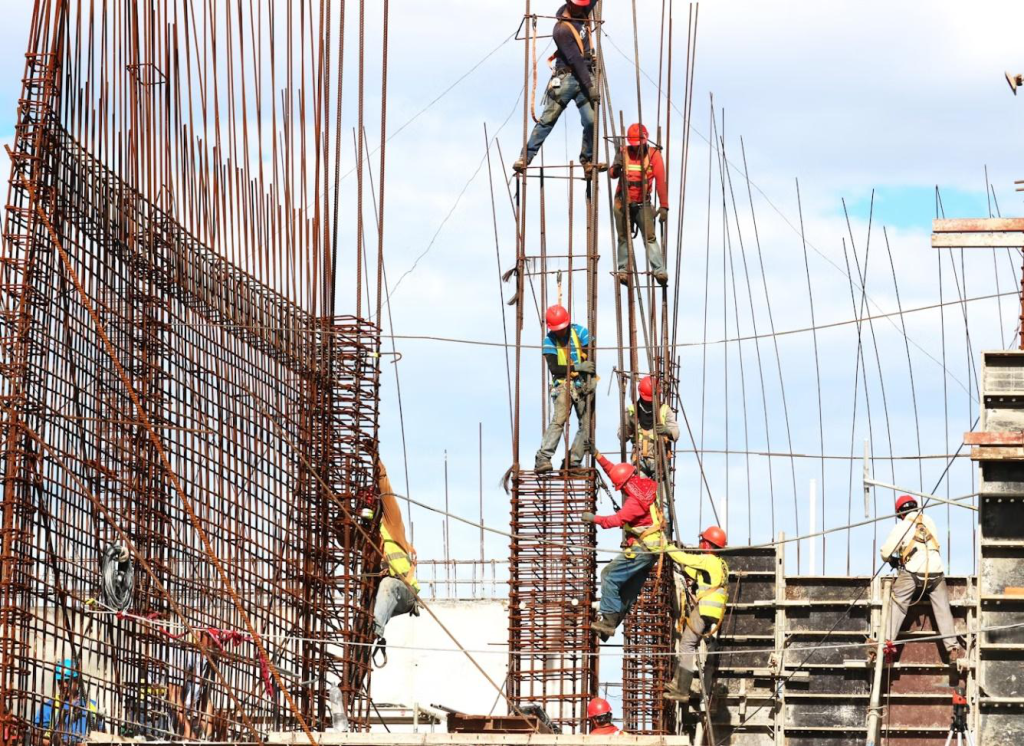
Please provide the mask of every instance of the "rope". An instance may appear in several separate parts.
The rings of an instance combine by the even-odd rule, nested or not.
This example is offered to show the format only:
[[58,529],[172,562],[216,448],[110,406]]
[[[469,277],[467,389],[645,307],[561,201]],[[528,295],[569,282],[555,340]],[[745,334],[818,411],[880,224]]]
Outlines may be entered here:
[[115,609],[123,611],[131,605],[134,586],[134,566],[126,545],[116,543],[108,546],[104,551],[101,559],[100,570],[102,589],[102,597],[105,603]]

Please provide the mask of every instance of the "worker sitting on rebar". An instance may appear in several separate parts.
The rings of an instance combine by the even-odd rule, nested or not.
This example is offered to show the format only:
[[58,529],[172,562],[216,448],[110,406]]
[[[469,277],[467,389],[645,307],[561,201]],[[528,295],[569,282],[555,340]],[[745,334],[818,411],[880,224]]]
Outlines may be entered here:
[[520,174],[531,163],[562,113],[572,100],[579,110],[583,133],[580,160],[588,174],[593,155],[593,134],[596,106],[600,100],[598,83],[593,73],[593,58],[589,17],[596,6],[595,0],[569,0],[555,13],[559,19],[555,24],[552,36],[557,49],[551,60],[553,71],[545,92],[545,107],[532,132],[524,152],[514,164],[513,169]]
[[667,471],[668,461],[672,455],[672,444],[678,439],[680,432],[674,412],[668,404],[661,402],[656,418],[653,405],[654,393],[654,382],[651,376],[645,376],[638,385],[638,397],[635,407],[632,403],[627,405],[622,424],[617,432],[620,440],[625,437],[632,441],[632,460],[642,475],[656,480],[657,471],[656,466],[658,455],[657,443],[660,438],[663,444],[666,461],[663,466]]
[[78,668],[70,657],[56,667],[54,678],[58,694],[55,698],[45,700],[34,718],[33,725],[42,731],[42,745],[48,746],[52,743],[67,744],[73,745],[82,743],[91,731],[103,731],[104,723],[96,701],[88,698],[83,691]]
[[535,459],[535,472],[542,473],[552,470],[552,458],[570,415],[570,410],[575,409],[578,420],[578,429],[566,460],[569,468],[579,468],[585,455],[590,449],[590,422],[595,385],[595,363],[587,359],[586,347],[591,343],[587,327],[571,323],[568,311],[562,305],[554,305],[547,309],[546,320],[548,331],[543,343],[542,352],[552,376],[549,392],[551,403],[551,417]]
[[680,654],[673,680],[666,688],[664,695],[666,699],[687,702],[691,695],[691,686],[697,670],[697,655],[700,642],[716,634],[723,620],[728,600],[728,585],[729,569],[724,559],[714,553],[724,548],[727,543],[726,533],[719,526],[710,526],[699,535],[698,553],[684,551],[673,546],[668,551],[668,555],[683,571],[685,582],[683,593],[684,597]]
[[662,552],[669,546],[664,531],[665,522],[657,498],[657,483],[636,473],[636,468],[630,463],[613,464],[598,452],[595,457],[609,477],[615,490],[620,490],[625,496],[622,508],[612,515],[604,516],[586,512],[582,515],[583,522],[592,522],[605,529],[621,528],[625,531],[627,546],[601,572],[600,617],[590,626],[605,641],[611,637],[636,600],[648,575]]
[[[887,648],[891,649],[905,619],[910,605],[928,596],[933,611],[937,627],[950,662],[953,663],[966,655],[957,638],[944,575],[945,568],[942,560],[935,522],[919,510],[916,498],[909,495],[902,495],[897,498],[895,505],[897,521],[881,548],[881,557],[899,571],[892,587],[891,606],[886,634]],[[869,657],[876,652],[876,645],[869,643]]]
[[388,622],[395,616],[406,614],[419,617],[418,601],[419,585],[415,575],[415,550],[406,538],[400,509],[383,463],[378,459],[380,503],[383,512],[380,525],[382,563],[386,574],[379,584],[374,607],[374,631],[376,642],[374,653],[375,658],[382,657],[377,665],[383,666],[387,660],[384,633]]
[[[659,202],[658,217],[663,227],[668,217],[668,190],[663,160],[659,148],[649,146],[647,128],[636,122],[627,131],[626,146],[619,149],[608,175],[619,180],[614,201],[614,214],[617,236],[617,279],[626,285],[630,273],[629,248],[630,231],[635,237],[639,231],[646,246],[648,260],[653,277],[663,286],[667,285],[668,278],[663,255],[657,241],[654,215],[653,194],[657,193]],[[623,195],[623,176],[627,194]]]

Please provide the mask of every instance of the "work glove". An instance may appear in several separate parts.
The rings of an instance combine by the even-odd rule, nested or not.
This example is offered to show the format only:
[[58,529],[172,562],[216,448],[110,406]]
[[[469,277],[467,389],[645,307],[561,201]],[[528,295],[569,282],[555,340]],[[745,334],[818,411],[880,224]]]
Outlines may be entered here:
[[594,84],[587,89],[587,97],[591,103],[595,107],[599,105],[601,101],[601,95],[599,90]]
[[584,361],[574,366],[574,368],[577,372],[588,375],[593,375],[596,370],[596,365],[594,361]]
[[659,220],[663,225],[667,222],[668,216],[668,207],[663,206],[659,208],[658,215]]
[[581,518],[582,522],[587,523],[595,523],[595,513],[587,511],[582,513]]
[[895,570],[899,570],[901,566],[901,558],[897,555],[891,555],[888,560],[890,567]]
[[654,430],[657,435],[666,437],[670,436],[670,430],[666,424],[659,423],[655,425]]

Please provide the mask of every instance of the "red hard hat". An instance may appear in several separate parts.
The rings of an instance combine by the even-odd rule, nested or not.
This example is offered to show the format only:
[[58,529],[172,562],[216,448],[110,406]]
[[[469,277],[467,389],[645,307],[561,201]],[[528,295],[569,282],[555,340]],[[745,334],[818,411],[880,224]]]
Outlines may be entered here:
[[605,699],[599,698],[594,698],[589,701],[587,708],[587,717],[590,719],[611,713],[611,706]]
[[546,322],[547,326],[550,331],[559,331],[569,327],[570,319],[568,311],[562,305],[553,305],[546,310]]
[[634,474],[636,470],[632,464],[623,462],[613,465],[608,471],[608,475],[612,482],[614,490],[621,490],[626,483]]
[[590,7],[592,0],[570,0],[571,4],[581,7]]
[[727,544],[727,538],[724,530],[717,526],[710,526],[699,535],[701,539],[719,548],[724,548]]
[[627,129],[627,141],[630,146],[635,147],[646,145],[648,138],[648,131],[646,127],[638,123],[634,123]]
[[654,385],[651,376],[645,376],[640,382],[638,386],[638,391],[640,398],[650,403],[653,399],[653,391]]
[[895,508],[897,513],[901,512],[904,506],[912,503],[916,508],[917,504],[917,499],[910,495],[901,495],[896,499]]

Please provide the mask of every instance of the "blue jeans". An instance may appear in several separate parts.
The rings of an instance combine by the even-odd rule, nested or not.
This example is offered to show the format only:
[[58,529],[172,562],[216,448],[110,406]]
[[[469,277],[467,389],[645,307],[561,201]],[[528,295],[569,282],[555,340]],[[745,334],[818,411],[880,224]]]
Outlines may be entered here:
[[658,555],[644,550],[635,545],[635,556],[631,558],[624,553],[619,553],[601,572],[601,589],[600,610],[601,615],[617,614],[626,615],[639,595],[647,577],[657,561]]
[[374,632],[377,637],[383,637],[385,628],[387,624],[393,616],[412,613],[416,607],[416,596],[408,586],[397,578],[388,576],[382,579],[377,592],[374,609]]
[[[595,114],[593,107],[574,75],[570,71],[558,76],[553,76],[549,82],[544,99],[545,108],[533,130],[526,147],[525,161],[528,165],[534,158],[561,115],[571,101],[575,101],[580,114],[583,133],[580,162],[591,162],[593,154],[593,131]],[[561,80],[560,85],[552,87],[556,80]]]

